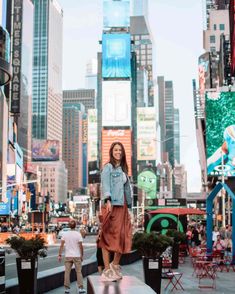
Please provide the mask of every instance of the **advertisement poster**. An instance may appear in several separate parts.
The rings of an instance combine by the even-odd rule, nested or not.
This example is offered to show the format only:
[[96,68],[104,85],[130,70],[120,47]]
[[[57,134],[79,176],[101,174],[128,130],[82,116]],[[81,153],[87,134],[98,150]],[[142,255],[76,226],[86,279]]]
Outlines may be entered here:
[[125,149],[127,162],[129,170],[129,176],[133,175],[132,174],[132,166],[131,162],[132,154],[132,133],[130,129],[110,129],[106,130],[102,130],[102,166],[108,162],[109,160],[109,150],[112,143],[117,141],[122,143]]
[[130,0],[112,1],[108,0],[104,0],[103,3],[103,27],[105,28],[118,27],[126,27],[130,26]]
[[149,107],[143,108],[138,107],[137,110],[137,160],[156,160],[156,147],[157,143],[156,138],[157,137],[156,130],[156,112],[154,107]]
[[117,80],[119,81],[103,81],[102,84],[102,126],[113,127],[120,126],[131,126],[131,81],[123,81]]
[[207,169],[208,175],[213,176],[220,176],[223,172],[225,176],[235,176],[235,92],[207,92],[206,95],[206,141],[207,163]]
[[97,119],[97,110],[95,109],[89,109],[88,112],[88,162],[98,161],[97,160],[98,154],[98,150],[97,144],[98,140]]
[[38,140],[34,139],[32,145],[33,143],[32,150],[32,160],[35,161],[55,161],[59,160],[59,141],[57,140]]
[[102,78],[131,78],[131,41],[130,34],[116,34],[103,34],[102,41]]

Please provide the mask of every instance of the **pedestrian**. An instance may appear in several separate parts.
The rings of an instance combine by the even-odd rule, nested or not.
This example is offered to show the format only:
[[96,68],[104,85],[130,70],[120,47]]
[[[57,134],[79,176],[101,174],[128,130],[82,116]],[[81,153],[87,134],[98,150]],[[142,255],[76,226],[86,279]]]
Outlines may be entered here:
[[226,247],[225,241],[221,239],[221,238],[220,234],[217,234],[217,240],[214,242],[213,247],[214,252],[219,254],[221,258],[222,260],[224,256],[224,252]]
[[[113,281],[121,279],[122,275],[119,264],[122,254],[130,252],[132,243],[132,233],[131,218],[127,208],[131,208],[132,200],[132,191],[128,174],[128,168],[124,146],[119,142],[114,142],[111,146],[109,152],[109,162],[105,165],[101,175],[102,191],[101,199],[106,203],[105,205],[105,212],[103,216],[100,238],[97,245],[102,248],[102,252],[104,263],[104,269],[101,276],[103,281]],[[109,253],[114,251],[114,259],[110,264]]]
[[199,233],[197,227],[195,226],[192,231],[192,235],[191,239],[192,243],[192,247],[199,246],[200,244],[199,237]]
[[65,293],[70,293],[70,277],[71,269],[73,265],[74,264],[77,275],[77,293],[85,293],[85,291],[83,287],[83,278],[81,270],[82,269],[83,253],[83,244],[82,246],[83,239],[80,232],[76,230],[76,223],[74,220],[70,221],[69,226],[71,230],[64,233],[61,239],[61,244],[59,249],[58,260],[60,263],[62,259],[62,254],[64,246],[65,246],[65,268],[64,281]]

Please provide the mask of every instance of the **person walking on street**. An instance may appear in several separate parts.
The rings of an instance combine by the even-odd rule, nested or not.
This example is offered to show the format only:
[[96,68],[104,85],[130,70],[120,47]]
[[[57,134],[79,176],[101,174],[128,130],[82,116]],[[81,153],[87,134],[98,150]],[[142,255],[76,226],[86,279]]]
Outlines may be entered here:
[[83,253],[83,244],[82,246],[83,239],[80,232],[76,230],[76,223],[73,219],[71,222],[70,220],[69,226],[71,230],[64,233],[61,239],[61,244],[59,250],[58,257],[58,261],[61,262],[62,258],[62,254],[64,246],[65,246],[65,268],[64,281],[65,293],[70,293],[70,277],[71,269],[74,263],[77,276],[77,293],[84,293],[86,292],[83,287],[83,278],[81,270],[82,269]]
[[[114,142],[111,146],[109,152],[109,162],[105,165],[101,175],[102,193],[101,197],[105,204],[106,212],[103,217],[100,238],[97,245],[102,248],[102,252],[104,263],[104,269],[101,277],[103,281],[114,281],[122,278],[122,274],[120,270],[120,265],[119,265],[122,254],[128,253],[131,251],[132,241],[132,233],[131,218],[128,211],[132,204],[132,191],[128,174],[128,168],[124,146],[119,142]],[[114,260],[110,263],[109,252],[114,252]]]

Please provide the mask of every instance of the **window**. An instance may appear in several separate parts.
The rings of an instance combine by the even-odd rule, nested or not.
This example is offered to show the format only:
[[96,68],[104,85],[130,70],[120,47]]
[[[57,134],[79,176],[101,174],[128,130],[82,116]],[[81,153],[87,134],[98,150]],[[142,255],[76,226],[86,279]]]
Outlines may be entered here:
[[216,29],[216,24],[213,25],[214,29],[215,31]]
[[216,52],[216,47],[212,46],[210,48],[210,52]]
[[210,38],[210,43],[215,43],[216,42],[215,35],[211,35]]
[[219,24],[219,29],[221,30],[225,30],[225,25],[223,24]]

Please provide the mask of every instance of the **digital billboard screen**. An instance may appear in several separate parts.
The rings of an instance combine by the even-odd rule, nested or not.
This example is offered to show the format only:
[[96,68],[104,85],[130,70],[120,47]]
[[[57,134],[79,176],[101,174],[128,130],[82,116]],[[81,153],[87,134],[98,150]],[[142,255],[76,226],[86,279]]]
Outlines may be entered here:
[[205,91],[205,89],[207,89],[211,88],[211,83],[210,64],[210,53],[208,52],[206,52],[199,57],[198,62],[199,83],[199,91],[201,95],[204,95]]
[[131,85],[130,81],[103,81],[102,84],[102,126],[112,127],[115,126],[131,126]]
[[157,197],[157,190],[159,193],[158,184],[159,184],[158,181],[156,171],[157,173],[156,168],[152,167],[144,167],[139,173],[137,178],[138,188],[144,190],[145,194],[145,199],[156,199]]
[[98,155],[98,145],[97,147],[98,142],[98,138],[97,113],[97,109],[88,109],[88,145],[87,152],[88,162],[90,162],[97,161]]
[[109,0],[104,0],[103,3],[103,26],[104,28],[117,27],[129,27],[130,25],[130,1],[128,0],[115,1]]
[[59,141],[57,140],[38,140],[34,139],[32,145],[32,160],[35,161],[58,161],[59,159]]
[[131,78],[131,49],[130,47],[131,43],[130,34],[103,34],[102,41],[102,78]]
[[155,160],[157,159],[156,150],[157,141],[156,140],[157,135],[156,130],[156,111],[154,107],[141,107],[137,108],[137,160]]
[[235,92],[212,92],[214,93],[206,92],[206,140],[207,162],[207,169],[208,175],[213,176],[218,176],[222,175],[222,173],[226,176],[235,176]]
[[103,129],[102,132],[102,166],[104,166],[109,160],[109,150],[112,143],[118,141],[122,143],[125,149],[127,162],[129,170],[128,174],[129,174],[130,177],[132,174],[132,167],[131,163],[132,153],[132,133],[130,129]]

